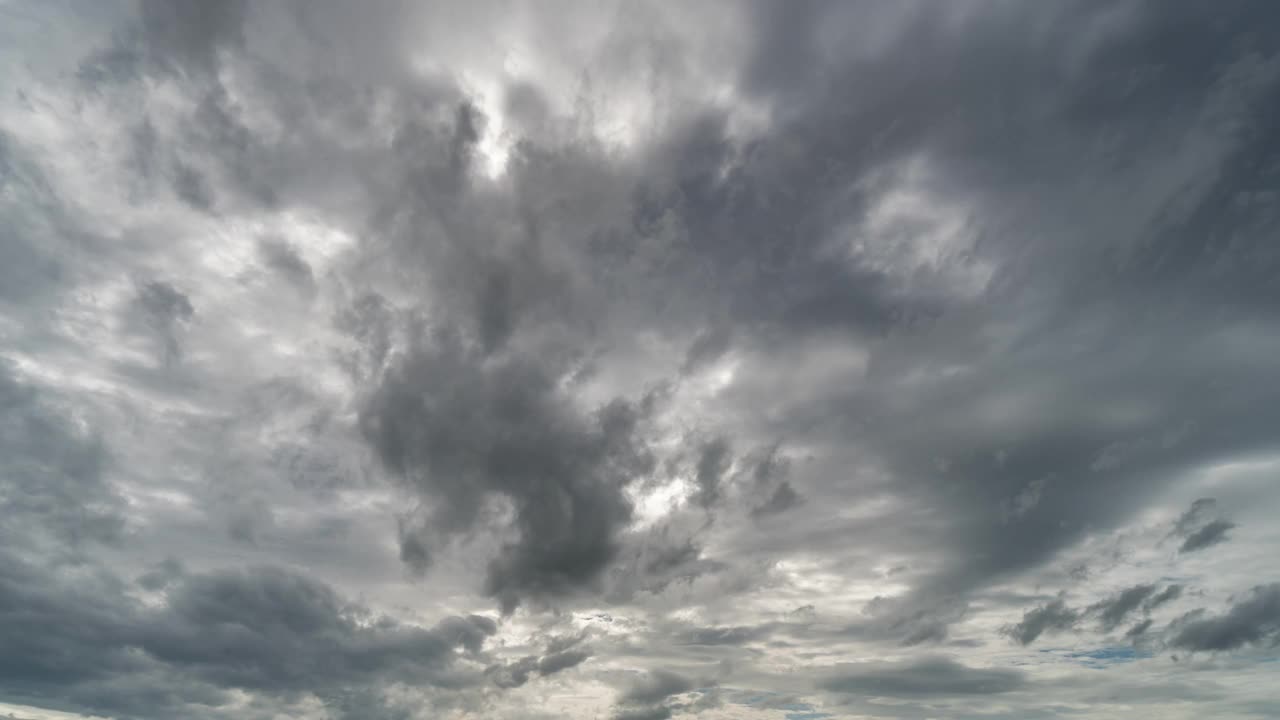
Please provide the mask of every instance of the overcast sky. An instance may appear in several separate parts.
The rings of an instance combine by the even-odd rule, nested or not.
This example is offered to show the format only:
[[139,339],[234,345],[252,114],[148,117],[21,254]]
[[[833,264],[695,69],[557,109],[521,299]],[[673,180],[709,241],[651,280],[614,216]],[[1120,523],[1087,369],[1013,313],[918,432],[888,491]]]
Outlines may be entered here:
[[0,717],[240,720],[666,720],[1278,718],[1280,707],[1280,4],[1273,1],[412,2],[408,0],[0,0]]

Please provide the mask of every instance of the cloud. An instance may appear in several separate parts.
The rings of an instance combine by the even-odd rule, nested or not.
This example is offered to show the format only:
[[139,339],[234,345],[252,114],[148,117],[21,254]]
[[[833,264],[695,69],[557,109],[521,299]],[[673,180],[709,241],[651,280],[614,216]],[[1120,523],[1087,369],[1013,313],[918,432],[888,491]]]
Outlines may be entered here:
[[722,438],[716,438],[706,443],[701,447],[697,461],[695,479],[698,490],[693,500],[700,506],[705,508],[709,507],[719,499],[721,481],[732,461],[729,444]]
[[[19,0],[0,30],[0,436],[0,647],[0,699],[121,717],[247,718],[584,717],[607,711],[629,716],[823,714],[815,692],[866,716],[971,717],[1056,715],[1087,704],[1101,714],[1169,715],[1194,696],[1207,714],[1268,714],[1269,686],[1246,658],[1219,657],[1193,674],[1143,658],[1097,674],[1080,657],[1142,658],[1157,649],[1246,654],[1275,642],[1269,585],[1250,591],[1270,555],[1277,420],[1276,186],[1280,16],[1269,2],[967,3],[560,3],[141,2],[96,4],[91,12]],[[1030,645],[1071,629],[1082,643],[1123,632],[1137,648],[1042,652]],[[1166,618],[1202,592],[1234,597],[1233,605]]]
[[[108,576],[70,581],[5,554],[0,560],[0,596],[27,609],[27,615],[6,614],[0,618],[0,634],[14,651],[5,655],[4,691],[22,694],[43,693],[59,687],[88,710],[148,715],[180,710],[187,703],[221,706],[232,700],[223,690],[236,688],[280,695],[302,691],[318,692],[337,687],[377,686],[396,681],[452,686],[475,682],[453,667],[459,652],[476,653],[496,630],[492,620],[478,616],[447,618],[429,629],[407,626],[345,601],[326,585],[302,575],[274,567],[178,575],[164,586],[165,604],[152,607],[133,601],[122,584]],[[143,687],[167,684],[173,685],[149,708]]]
[[1189,509],[1182,514],[1175,523],[1173,534],[1185,539],[1179,548],[1179,552],[1186,553],[1204,549],[1226,540],[1228,531],[1237,527],[1234,523],[1218,516],[1217,500],[1210,498],[1202,498],[1193,502]]
[[672,716],[672,710],[666,707],[658,706],[659,707],[641,708],[635,708],[620,710],[613,716],[615,720],[665,720]]
[[1227,532],[1236,527],[1234,523],[1220,519],[1211,521],[1187,536],[1185,540],[1179,548],[1180,552],[1190,552],[1203,549],[1227,540]]
[[10,546],[26,543],[47,533],[74,545],[87,542],[110,542],[121,537],[126,527],[125,504],[104,476],[109,461],[107,452],[98,438],[78,427],[73,418],[65,417],[46,394],[14,377],[11,366],[0,364],[0,406],[3,410],[0,429],[0,508],[8,519],[0,534]]
[[1067,607],[1063,598],[1059,597],[1048,603],[1025,612],[1020,622],[1002,629],[1003,633],[1022,645],[1028,645],[1047,632],[1058,632],[1073,629],[1079,620],[1080,614],[1077,610]]
[[1170,628],[1172,635],[1168,642],[1174,648],[1195,651],[1225,651],[1237,649],[1249,645],[1274,645],[1280,638],[1280,585],[1273,584],[1255,587],[1233,604],[1224,614],[1210,617],[1200,617],[1197,613],[1187,616]]
[[534,673],[546,677],[578,666],[591,657],[591,653],[586,650],[565,650],[546,654],[541,657],[527,656],[510,663],[490,665],[485,672],[492,682],[499,687],[505,689],[520,687],[526,684]]
[[821,689],[838,694],[898,698],[915,698],[1001,694],[1021,689],[1027,684],[1023,674],[1017,670],[973,668],[942,656],[933,656],[900,663],[866,663],[840,666],[818,684]]
[[658,703],[671,696],[688,692],[694,689],[695,684],[692,679],[671,671],[663,670],[655,670],[647,673],[645,677],[636,683],[619,697],[620,703],[643,705]]
[[[637,406],[619,398],[585,415],[572,407],[556,391],[556,380],[543,368],[520,357],[484,366],[481,352],[446,334],[434,344],[418,348],[388,370],[361,414],[361,429],[387,466],[441,508],[433,516],[436,527],[446,533],[468,532],[478,523],[489,493],[511,502],[518,539],[506,544],[489,566],[487,588],[509,612],[524,598],[547,599],[591,588],[618,552],[618,535],[630,519],[632,508],[622,489],[652,467],[640,430],[643,414]],[[447,387],[435,381],[440,377],[453,378]]]
[[151,281],[144,284],[139,290],[137,301],[145,322],[160,336],[163,342],[163,357],[166,364],[170,364],[180,358],[180,348],[177,334],[182,324],[188,322],[195,314],[194,307],[187,296],[166,282],[158,281]]
[[1125,633],[1125,637],[1135,639],[1140,638],[1145,635],[1155,622],[1151,618],[1147,618],[1131,626]]
[[546,655],[539,659],[538,666],[539,673],[544,676],[555,674],[579,665],[591,657],[591,653],[586,650],[568,650]]
[[716,707],[718,696],[711,694],[704,695],[690,704],[671,703],[671,698],[693,691],[712,682],[695,679],[669,670],[659,669],[648,671],[637,681],[617,697],[614,715],[615,720],[654,719],[670,718],[675,711],[696,713],[710,707]]
[[[1157,602],[1152,596],[1156,589],[1155,585],[1146,584],[1133,586],[1122,591],[1113,597],[1089,607],[1087,611],[1097,613],[1103,630],[1109,632],[1123,622],[1129,614],[1141,607],[1147,608],[1154,607],[1172,598],[1164,598]],[[1170,591],[1166,589],[1162,596]]]
[[1183,590],[1183,586],[1179,584],[1171,584],[1163,590],[1146,600],[1143,605],[1143,609],[1148,612],[1160,606],[1173,601],[1181,597]]
[[711,627],[691,629],[680,634],[677,639],[677,643],[699,646],[714,646],[725,645],[734,646],[743,645],[765,639],[771,634],[774,628],[766,625],[762,626]]

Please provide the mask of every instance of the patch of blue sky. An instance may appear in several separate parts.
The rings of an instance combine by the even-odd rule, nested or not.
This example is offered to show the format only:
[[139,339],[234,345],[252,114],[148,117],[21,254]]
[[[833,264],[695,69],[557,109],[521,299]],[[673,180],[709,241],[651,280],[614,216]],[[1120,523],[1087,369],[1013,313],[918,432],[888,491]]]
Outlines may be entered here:
[[1138,650],[1129,646],[1108,646],[1095,649],[1080,651],[1066,651],[1055,649],[1045,649],[1040,652],[1054,654],[1066,659],[1072,660],[1086,667],[1098,669],[1152,657],[1151,653]]
[[[829,713],[818,711],[813,705],[806,703],[789,702],[772,705],[777,709],[786,711],[785,720],[823,720],[836,717]],[[734,691],[729,702],[746,706],[756,706],[781,697],[778,693],[763,691]]]

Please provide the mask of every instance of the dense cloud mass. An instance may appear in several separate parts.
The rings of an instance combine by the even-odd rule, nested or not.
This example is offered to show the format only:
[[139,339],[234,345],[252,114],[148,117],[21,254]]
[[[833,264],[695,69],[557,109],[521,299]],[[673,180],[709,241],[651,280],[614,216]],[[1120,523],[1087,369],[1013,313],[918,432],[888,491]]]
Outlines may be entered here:
[[40,720],[86,715],[126,719],[715,718],[1276,717],[1280,578],[1275,576],[1280,460],[1280,251],[1280,7],[1264,0],[709,2],[550,2],[114,0],[77,6],[17,0],[0,4],[0,451],[0,715]]

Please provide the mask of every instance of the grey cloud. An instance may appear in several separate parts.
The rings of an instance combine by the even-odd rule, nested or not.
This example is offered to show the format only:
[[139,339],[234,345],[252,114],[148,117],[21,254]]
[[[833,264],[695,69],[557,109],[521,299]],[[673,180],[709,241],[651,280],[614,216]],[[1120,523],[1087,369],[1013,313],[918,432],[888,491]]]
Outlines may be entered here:
[[663,670],[654,670],[649,673],[620,696],[619,701],[628,704],[646,705],[660,702],[671,696],[691,691],[696,687],[693,679],[671,671]]
[[188,297],[169,284],[161,281],[151,281],[142,286],[139,292],[138,301],[144,310],[158,322],[167,324],[175,321],[188,320],[194,313],[194,309]]
[[1020,622],[1005,628],[1001,631],[1020,644],[1027,645],[1034,641],[1044,633],[1069,630],[1075,627],[1079,620],[1079,612],[1067,606],[1062,598],[1056,598],[1055,600],[1026,612]]
[[728,326],[722,325],[701,332],[690,345],[686,353],[682,371],[688,373],[716,360],[730,348],[732,336]]
[[344,601],[330,587],[289,571],[267,567],[176,576],[165,585],[166,604],[150,608],[130,599],[121,583],[104,574],[74,582],[6,555],[0,556],[0,605],[22,611],[0,613],[0,634],[9,650],[0,660],[0,691],[19,695],[36,694],[73,698],[85,711],[161,718],[182,713],[186,704],[219,706],[231,701],[225,690],[239,688],[277,695],[303,691],[327,691],[339,687],[378,687],[387,682],[418,682],[450,687],[475,683],[453,666],[459,650],[475,654],[495,631],[493,620],[480,617],[452,617],[429,629],[407,626]]
[[162,359],[166,365],[174,363],[181,358],[180,333],[184,324],[191,320],[195,313],[194,306],[186,295],[168,283],[161,281],[150,281],[141,286],[138,292],[137,302],[143,314],[144,321],[159,337],[163,345]]
[[186,68],[211,69],[217,62],[216,52],[222,44],[236,45],[243,41],[243,24],[249,6],[242,0],[213,0],[207,3],[196,0],[179,0],[173,3],[160,0],[143,0],[139,6],[141,23],[149,48],[161,61],[172,61]]
[[[1236,359],[1172,359],[1158,376],[1130,364],[1121,353],[1091,356],[1090,371],[1078,374],[1063,358],[1074,332],[1093,327],[1097,349],[1179,347],[1185,338],[1170,310],[1185,287],[1175,274],[1143,275],[1157,260],[1132,257],[1118,270],[1105,254],[1083,249],[1070,255],[1056,241],[1014,250],[1021,260],[1005,264],[1005,243],[1056,220],[1043,209],[1094,202],[1069,191],[1066,178],[1092,176],[1089,163],[1108,162],[1080,145],[1080,129],[1105,116],[1130,162],[1154,163],[1169,147],[1156,137],[1197,131],[1198,116],[1173,109],[1213,103],[1225,73],[1200,63],[1212,57],[1225,68],[1240,57],[1219,40],[1235,36],[1246,13],[1229,15],[1214,36],[1188,44],[1183,29],[1199,26],[1200,16],[1192,3],[1167,14],[1145,5],[1132,5],[1135,21],[1115,25],[1079,58],[1084,74],[1068,75],[1067,46],[1024,45],[1031,33],[1009,32],[1013,27],[1057,27],[1055,38],[1104,27],[1098,6],[1081,5],[1074,10],[993,12],[994,6],[975,6],[958,33],[925,12],[913,17],[886,56],[833,70],[829,87],[861,77],[858,87],[836,97],[815,93],[812,119],[799,109],[789,130],[829,155],[860,159],[862,168],[890,167],[897,152],[932,149],[948,196],[970,198],[988,222],[979,254],[1003,263],[980,306],[971,309],[955,298],[949,312],[908,332],[905,323],[873,354],[872,369],[883,381],[902,380],[891,392],[851,391],[845,400],[831,400],[829,414],[844,418],[841,434],[859,437],[886,460],[898,481],[933,496],[951,519],[937,543],[955,550],[956,561],[919,589],[919,596],[959,592],[1036,567],[1091,528],[1115,526],[1148,501],[1180,468],[1272,441],[1251,429],[1270,423],[1269,403],[1246,401],[1247,387],[1262,387],[1264,370],[1244,360],[1258,374],[1252,382],[1224,369]],[[1142,252],[1176,254],[1175,244],[1194,246],[1204,232],[1187,227],[1166,233],[1157,211],[1127,216],[1122,225],[1098,226],[1095,239],[1121,247],[1134,230],[1151,239]],[[1123,397],[1148,399],[1160,407],[1123,430],[1098,424],[1074,399],[1087,396],[1105,404]],[[1163,389],[1172,378],[1232,377],[1226,405],[1205,395],[1173,401]],[[970,410],[1003,392],[1031,399],[1023,420],[984,426]],[[939,367],[916,352],[925,348],[946,352],[974,373],[912,389],[908,373]],[[989,322],[1009,322],[1021,339],[1008,352],[968,345],[963,337]],[[1057,474],[1020,516],[999,523],[1000,502],[1020,496],[1028,480]],[[1127,96],[1111,80],[1141,66],[1167,69]],[[1144,323],[1144,340],[1134,340],[1131,321],[1112,314],[1121,303],[1161,324]],[[1197,291],[1231,304],[1234,291],[1206,276],[1196,276]],[[825,118],[851,138],[887,135],[885,142],[856,149],[840,143]],[[1200,429],[1166,448],[1160,445],[1172,426],[1191,417]],[[1046,313],[1004,313],[1001,303],[1021,297]],[[986,111],[967,102],[997,87],[1003,99]],[[1242,178],[1225,178],[1204,197],[1229,196]],[[1266,75],[1242,102],[1266,104]],[[1124,459],[1093,466],[1106,449],[1124,446]],[[1045,192],[1016,190],[1017,178],[1035,176]],[[1261,131],[1256,150],[1270,156],[1275,148]],[[1254,229],[1245,243],[1259,243],[1266,233]],[[1194,263],[1167,272],[1197,274]],[[1080,279],[1076,288],[1061,283],[1067,276]],[[948,67],[945,86],[935,68]],[[1250,153],[1247,140],[1231,152]],[[999,128],[1021,128],[1015,139]],[[1257,38],[1260,53],[1271,41]],[[1229,423],[1233,431],[1208,430]]]
[[[623,488],[652,464],[638,430],[643,418],[635,406],[618,399],[588,416],[579,415],[557,393],[554,380],[543,368],[518,358],[484,368],[479,354],[445,334],[435,344],[418,348],[386,373],[361,415],[361,428],[386,465],[431,500],[443,503],[441,512],[434,514],[435,528],[446,533],[468,532],[477,523],[488,496],[502,497],[512,503],[519,539],[505,546],[489,566],[487,589],[509,611],[526,598],[551,599],[591,587],[618,552],[618,534],[632,516]],[[453,378],[448,386],[437,382],[440,377]]]
[[413,574],[420,577],[425,575],[431,564],[431,553],[424,540],[418,532],[408,528],[401,522],[399,534],[399,558]]
[[159,591],[177,581],[185,572],[185,568],[178,558],[169,556],[137,578],[138,585],[149,591]]
[[1171,584],[1159,593],[1149,598],[1143,605],[1144,611],[1150,611],[1160,606],[1173,601],[1181,597],[1183,590],[1183,586],[1179,584]]
[[795,489],[788,477],[791,466],[788,458],[782,454],[779,446],[776,444],[768,449],[754,453],[751,475],[755,493],[764,499],[755,501],[750,511],[753,517],[762,518],[783,513],[803,503],[804,499]]
[[1227,540],[1228,531],[1236,527],[1234,523],[1221,519],[1217,519],[1210,522],[1188,535],[1178,550],[1184,553],[1203,549]]
[[216,200],[205,176],[200,170],[181,162],[177,162],[174,167],[172,183],[174,192],[177,196],[193,208],[205,211],[210,211],[214,209]]
[[968,603],[958,596],[930,598],[923,602],[911,597],[890,597],[876,596],[865,606],[863,612],[868,618],[847,625],[841,632],[847,636],[868,640],[893,641],[902,646],[912,646],[940,642],[948,638],[949,626],[963,618],[968,609]]
[[1126,620],[1128,615],[1141,607],[1153,607],[1160,603],[1154,603],[1152,596],[1156,589],[1154,584],[1145,584],[1131,587],[1124,590],[1112,597],[1089,607],[1087,611],[1098,613],[1099,621],[1104,631],[1109,632]]
[[549,676],[578,666],[591,657],[591,652],[584,650],[566,650],[558,652],[550,653],[541,657],[527,656],[513,662],[492,665],[484,672],[496,686],[505,689],[520,687],[526,684],[534,673],[543,677]]
[[[299,715],[288,703],[314,693],[336,717],[405,718],[443,710],[382,693],[385,684],[475,691],[471,713],[503,717],[496,693],[584,663],[589,651],[568,645],[498,662],[484,651],[495,622],[473,615],[426,628],[370,615],[306,576],[284,570],[206,571],[231,553],[316,559],[292,526],[314,524],[318,505],[290,506],[302,485],[273,488],[255,466],[278,443],[339,446],[377,494],[389,473],[395,500],[324,508],[361,548],[360,564],[324,558],[324,577],[371,595],[420,592],[423,607],[467,602],[469,570],[484,574],[482,594],[536,625],[547,607],[603,601],[628,637],[591,640],[611,667],[633,657],[741,660],[743,678],[787,685],[762,671],[766,637],[807,658],[888,648],[915,661],[843,667],[822,685],[841,696],[883,694],[908,701],[876,712],[934,716],[929,697],[970,696],[953,716],[1034,715],[1013,693],[1038,672],[970,667],[920,651],[1013,606],[992,588],[1039,582],[1055,560],[1142,517],[1177,485],[1276,449],[1275,324],[1278,10],[1266,0],[923,4],[827,3],[553,8],[545,12],[403,3],[144,1],[79,68],[78,85],[6,48],[16,85],[0,114],[0,322],[8,354],[50,388],[0,376],[0,496],[4,608],[0,689],[124,716],[189,717],[231,715],[229,688],[251,690],[250,715]],[[121,367],[98,289],[126,277],[155,278],[126,310],[176,361],[188,323],[201,329],[201,366],[163,387]],[[1180,597],[1181,586],[1139,585],[1080,609],[1056,598],[1003,630],[1021,646],[1090,621],[1154,644],[1151,613]],[[293,366],[314,377],[331,433],[301,433],[225,412],[227,389]],[[1274,587],[1262,587],[1219,615],[1185,615],[1159,635],[1177,650],[1234,650],[1275,642]],[[868,605],[864,617],[774,625],[760,608],[810,602],[795,560],[846,585],[883,581],[905,589]],[[66,19],[34,2],[23,23],[49,15],[50,53],[77,55],[107,37],[114,4]],[[1175,564],[1227,539],[1234,524],[1204,498],[1174,524]],[[664,717],[705,707],[670,700],[695,680],[653,673],[618,708],[620,717]],[[693,505],[643,526],[631,503],[674,476],[694,480]],[[244,329],[275,318],[278,298],[308,309],[280,338],[237,353]],[[218,485],[237,545],[190,530],[207,499],[204,484]],[[200,548],[179,567],[150,565],[131,541],[167,548],[177,526]],[[340,250],[264,230],[301,219],[351,238]],[[638,617],[693,609],[715,624],[656,633]],[[228,274],[193,260],[209,237],[229,238]],[[188,445],[218,445],[217,471],[204,478]],[[709,385],[702,371],[732,354],[733,376]],[[1228,562],[1257,550],[1242,542],[1215,555]],[[500,145],[507,165],[495,178],[486,171]],[[403,591],[395,554],[417,582]],[[1010,708],[978,707],[992,693]],[[233,435],[253,452],[221,447]]]
[[546,655],[539,659],[537,667],[539,673],[544,676],[551,675],[578,666],[591,657],[591,653],[586,650],[567,650]]
[[802,497],[795,491],[790,482],[785,480],[776,487],[771,496],[762,504],[752,508],[752,514],[758,517],[780,514],[802,503]]
[[969,667],[946,657],[934,656],[908,662],[894,663],[869,663],[841,666],[833,671],[831,676],[819,682],[818,687],[829,692],[849,695],[906,698],[1000,694],[1022,689],[1027,683],[1024,673],[1015,670],[975,668]]
[[360,609],[347,606],[331,589],[305,577],[273,568],[255,568],[245,571],[190,576],[168,592],[168,609],[149,626],[137,629],[136,643],[158,660],[185,667],[219,685],[276,690],[321,687],[334,683],[368,682],[380,678],[428,678],[447,669],[456,647],[476,652],[494,629],[490,619],[451,618],[428,630],[402,626],[388,619],[373,617],[371,627],[358,623]]
[[770,635],[774,628],[770,625],[760,626],[711,627],[694,629],[681,633],[678,637],[677,642],[684,644],[706,646],[728,645],[733,646],[742,645],[764,639]]
[[314,281],[312,268],[293,245],[279,239],[265,238],[259,241],[259,251],[267,265],[290,281],[302,287],[310,287]]
[[1139,638],[1146,634],[1155,622],[1151,618],[1147,618],[1131,626],[1124,635],[1128,638]]
[[74,546],[86,542],[111,542],[121,537],[125,530],[125,504],[103,476],[109,465],[108,453],[98,437],[77,427],[72,419],[63,414],[45,393],[15,378],[8,364],[0,364],[0,459],[0,510],[7,519],[0,533],[7,545],[17,546],[47,533]]
[[646,708],[632,708],[620,710],[613,715],[614,720],[665,720],[672,716],[672,710],[663,706],[657,706]]
[[1195,651],[1224,651],[1237,649],[1249,645],[1273,646],[1280,641],[1280,583],[1256,587],[1240,598],[1222,615],[1210,617],[1199,617],[1193,615],[1172,627],[1173,634],[1168,643],[1173,648]]
[[537,669],[538,657],[526,657],[512,663],[493,665],[486,669],[486,673],[494,684],[505,689],[520,687],[527,683],[529,676]]
[[717,438],[707,442],[701,447],[696,466],[695,480],[698,488],[693,500],[702,507],[708,508],[717,501],[720,495],[722,481],[732,461],[729,443],[723,438]]
[[1176,520],[1173,532],[1177,535],[1186,536],[1193,533],[1207,522],[1213,519],[1217,512],[1217,501],[1213,498],[1200,498],[1192,502],[1187,510]]
[[1235,524],[1221,517],[1216,498],[1202,498],[1196,500],[1176,521],[1172,534],[1183,539],[1178,552],[1186,553],[1204,549],[1225,541],[1230,530],[1236,528]]

